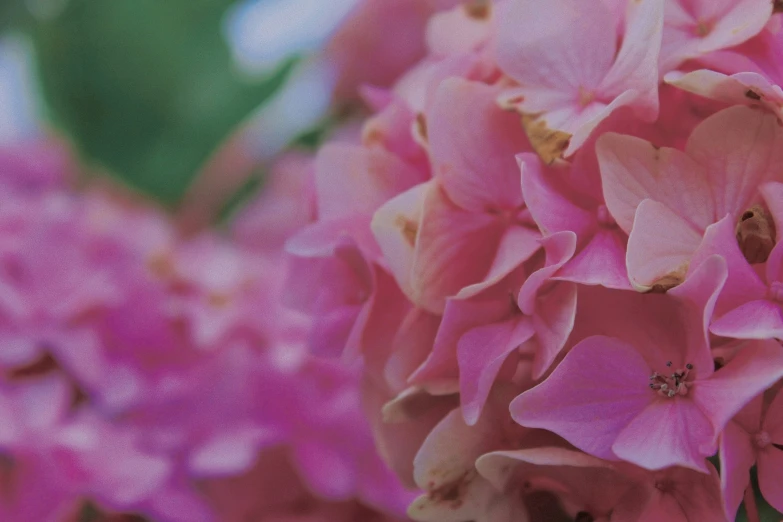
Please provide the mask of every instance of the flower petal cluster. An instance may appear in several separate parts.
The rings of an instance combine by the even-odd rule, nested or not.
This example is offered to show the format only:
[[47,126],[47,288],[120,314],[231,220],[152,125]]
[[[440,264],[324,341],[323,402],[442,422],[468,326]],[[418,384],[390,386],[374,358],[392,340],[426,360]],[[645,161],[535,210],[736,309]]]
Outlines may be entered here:
[[359,397],[360,370],[309,355],[306,350],[309,319],[283,307],[280,296],[283,278],[282,243],[292,228],[308,223],[307,183],[299,185],[278,179],[264,195],[272,208],[305,201],[296,219],[277,220],[252,208],[236,222],[231,238],[208,230],[194,237],[181,237],[166,214],[106,188],[77,192],[68,187],[70,165],[58,145],[42,144],[0,150],[0,468],[0,519],[21,522],[104,520],[208,521],[399,521],[412,498],[377,454]]
[[764,500],[780,511],[783,449],[780,389],[783,377],[783,147],[781,19],[776,2],[677,0],[471,0],[431,16],[426,33],[429,54],[388,88],[368,86],[361,89],[371,113],[358,131],[324,144],[310,164],[316,212],[285,244],[289,267],[283,298],[312,317],[310,349],[363,363],[365,404],[382,456],[406,483],[425,491],[407,510],[412,519],[437,522],[537,520],[686,521],[733,521],[741,502],[752,518],[757,511],[751,475],[754,468]]

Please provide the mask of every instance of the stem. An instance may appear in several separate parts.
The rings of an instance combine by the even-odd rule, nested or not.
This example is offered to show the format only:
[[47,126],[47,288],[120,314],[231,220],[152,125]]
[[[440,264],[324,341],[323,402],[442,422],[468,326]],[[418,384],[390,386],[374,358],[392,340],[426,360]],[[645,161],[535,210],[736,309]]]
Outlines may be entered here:
[[754,491],[752,485],[748,485],[744,493],[744,503],[747,515],[748,522],[760,522],[760,518],[758,508],[756,502]]

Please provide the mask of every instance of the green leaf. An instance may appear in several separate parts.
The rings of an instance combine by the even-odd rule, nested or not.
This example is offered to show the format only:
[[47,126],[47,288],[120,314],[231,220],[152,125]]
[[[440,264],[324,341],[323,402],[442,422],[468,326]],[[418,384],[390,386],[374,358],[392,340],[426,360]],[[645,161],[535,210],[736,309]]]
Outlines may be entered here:
[[200,167],[229,132],[282,84],[290,67],[290,63],[263,81],[253,83],[236,71],[221,33],[222,18],[231,0],[71,0],[64,12],[52,21],[39,21],[33,28],[44,94],[54,124],[64,130],[75,142],[87,161],[97,162],[134,187],[147,192],[170,204],[177,202]]

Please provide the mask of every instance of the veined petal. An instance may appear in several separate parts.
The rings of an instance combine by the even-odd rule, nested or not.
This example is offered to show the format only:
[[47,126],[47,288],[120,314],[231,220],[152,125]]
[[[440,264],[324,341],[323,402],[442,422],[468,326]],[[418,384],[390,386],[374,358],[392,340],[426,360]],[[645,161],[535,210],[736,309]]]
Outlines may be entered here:
[[431,157],[434,173],[451,200],[461,208],[475,212],[491,210],[515,209],[523,203],[520,185],[520,171],[514,158],[515,154],[530,148],[517,115],[501,110],[496,103],[497,90],[482,83],[453,78],[443,82],[437,92],[434,103],[428,114],[427,124]]
[[740,339],[764,339],[783,338],[783,315],[779,304],[766,300],[756,300],[744,304],[732,310],[713,322],[709,331],[716,335]]
[[604,195],[607,207],[621,228],[627,233],[631,232],[637,207],[645,199],[651,199],[664,204],[675,213],[690,222],[694,228],[701,231],[716,220],[711,187],[705,169],[681,151],[665,147],[659,147],[639,138],[607,132],[596,141],[596,150],[601,172]]
[[616,339],[600,336],[594,336],[586,339],[574,347],[546,380],[522,394],[511,403],[510,410],[515,421],[524,426],[547,429],[561,436],[580,449],[597,457],[612,460],[617,459],[611,448],[620,432],[657,397],[647,384],[651,369],[634,347]]
[[696,381],[691,390],[693,399],[710,420],[714,428],[716,437],[722,430],[726,423],[757,395],[771,386],[783,377],[783,351],[777,341],[752,341],[743,346],[730,362],[707,379]]
[[645,292],[658,284],[665,288],[677,285],[684,280],[689,263],[701,240],[701,234],[690,224],[670,209],[666,205],[650,199],[644,199],[637,208],[633,229],[629,236],[626,258],[629,279],[634,288]]
[[599,229],[582,249],[556,273],[553,279],[564,280],[586,285],[599,285],[609,288],[625,290],[632,289],[626,266],[626,241],[623,234],[620,230]]
[[682,466],[707,473],[706,458],[714,453],[713,431],[709,420],[693,401],[686,397],[662,398],[658,397],[622,430],[612,448],[613,452],[620,458],[650,470],[657,470],[672,466]]
[[708,193],[714,205],[713,222],[728,214],[737,217],[749,207],[757,198],[759,186],[766,182],[783,180],[783,131],[775,115],[743,106],[734,106],[717,113],[706,119],[694,129],[686,144],[686,153],[706,170],[709,183]]
[[750,484],[750,470],[756,459],[752,444],[750,439],[750,435],[734,422],[729,422],[723,431],[721,437],[719,450],[721,467],[721,488],[723,495],[724,507],[727,517],[731,520],[735,519],[739,506],[742,501],[745,490]]
[[465,333],[460,339],[457,346],[457,355],[460,372],[460,399],[465,420],[469,425],[474,425],[477,421],[494,382],[506,358],[523,343],[529,339],[536,333],[531,320],[522,316],[499,323],[477,327]]
[[692,257],[688,272],[691,273],[709,257],[713,255],[720,255],[726,261],[728,272],[727,279],[716,304],[716,314],[720,315],[733,308],[750,300],[760,299],[764,298],[767,292],[766,286],[745,258],[739,248],[735,231],[736,227],[735,220],[730,216],[726,216],[718,222],[708,227],[698,248]]

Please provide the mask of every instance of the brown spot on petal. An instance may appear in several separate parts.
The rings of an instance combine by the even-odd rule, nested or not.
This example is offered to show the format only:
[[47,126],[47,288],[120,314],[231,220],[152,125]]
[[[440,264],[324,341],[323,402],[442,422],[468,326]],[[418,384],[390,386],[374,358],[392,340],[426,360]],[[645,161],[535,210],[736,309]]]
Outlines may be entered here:
[[10,371],[8,375],[9,379],[22,379],[44,375],[45,375],[57,370],[59,366],[53,356],[49,353],[43,353],[39,359],[25,366],[18,367]]
[[428,141],[428,130],[426,118],[423,113],[417,113],[415,122],[417,130],[422,139],[426,142]]
[[155,276],[161,279],[167,279],[173,277],[176,273],[174,262],[171,256],[168,252],[158,252],[150,256],[147,260],[147,269]]
[[398,215],[395,221],[395,225],[399,228],[409,245],[413,247],[416,241],[418,232],[418,227],[417,223],[403,215]]
[[568,146],[572,135],[565,132],[548,128],[545,121],[537,115],[532,115],[524,114],[522,117],[522,125],[529,139],[534,150],[546,164],[550,164],[562,156],[562,154]]
[[709,35],[712,31],[714,27],[714,21],[706,21],[700,20],[694,29],[694,35],[703,38]]
[[771,251],[775,245],[776,233],[774,222],[768,212],[761,205],[755,205],[741,215],[736,227],[736,236],[741,251],[748,262],[752,264],[761,263],[766,261]]
[[470,0],[462,5],[469,17],[478,20],[485,20],[489,18],[491,11],[490,0]]
[[231,301],[231,296],[227,294],[218,292],[212,292],[208,294],[207,299],[209,305],[215,308],[223,308],[229,305]]
[[778,13],[783,12],[783,0],[774,0],[772,1],[773,9],[773,13]]
[[667,275],[653,283],[648,293],[664,293],[680,284],[684,281],[685,275],[687,268],[684,270],[677,270],[677,271]]
[[361,138],[362,142],[365,146],[380,145],[384,145],[386,140],[385,139],[385,134],[373,124],[368,124],[363,129]]
[[475,470],[469,470],[455,480],[448,483],[444,484],[428,493],[428,498],[430,502],[438,504],[447,504],[450,509],[459,509],[464,503],[464,496],[470,485],[477,475]]
[[745,96],[748,98],[756,101],[761,100],[761,95],[760,95],[751,89],[749,89],[745,92]]

